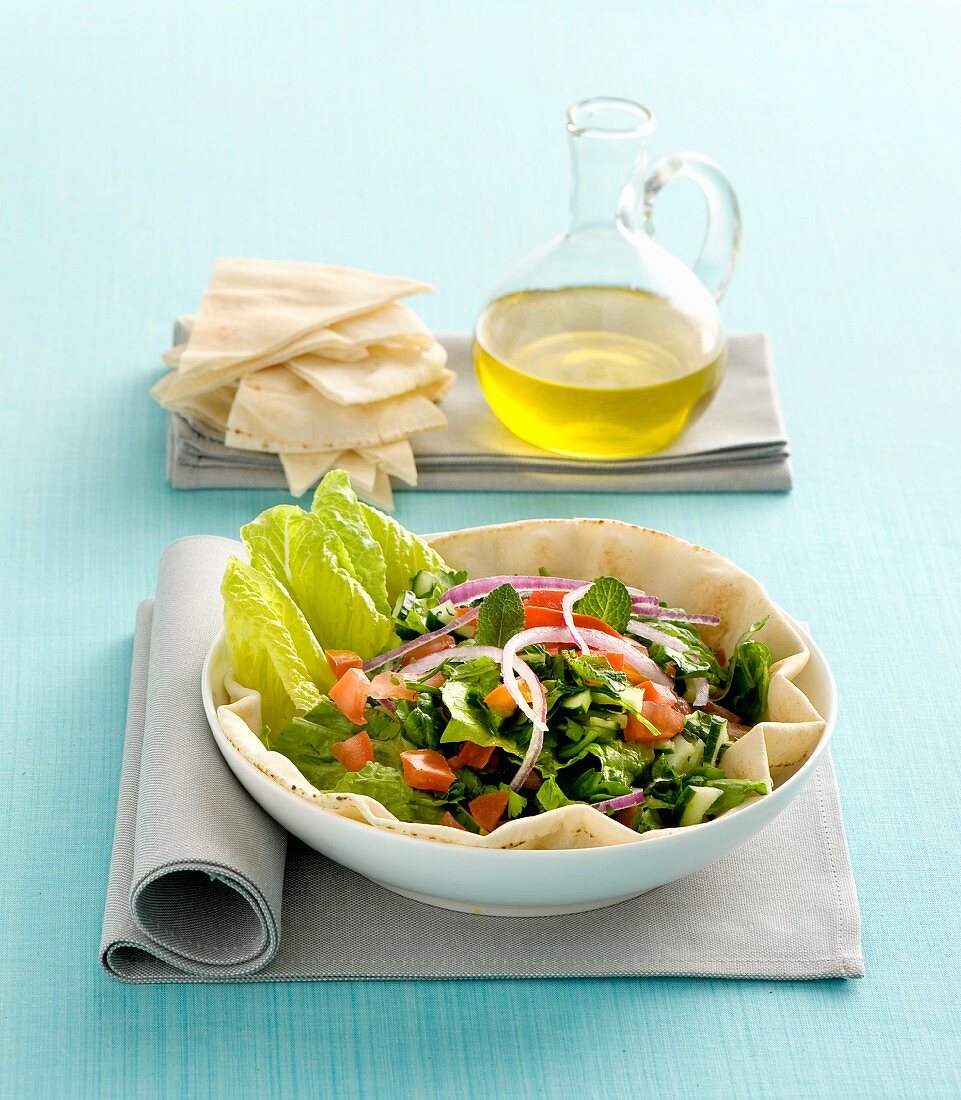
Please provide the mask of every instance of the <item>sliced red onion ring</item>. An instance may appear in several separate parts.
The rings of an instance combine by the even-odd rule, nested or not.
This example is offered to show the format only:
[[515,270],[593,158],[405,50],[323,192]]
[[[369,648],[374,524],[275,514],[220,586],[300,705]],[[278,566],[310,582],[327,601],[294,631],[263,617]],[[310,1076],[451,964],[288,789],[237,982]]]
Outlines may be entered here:
[[527,686],[530,692],[533,707],[539,719],[534,721],[530,742],[526,753],[510,785],[513,790],[518,791],[523,787],[539,757],[543,748],[546,726],[546,697],[543,687],[531,668],[525,661],[515,657],[513,667]]
[[366,672],[379,668],[403,656],[410,651],[414,650],[433,639],[445,636],[470,623],[477,617],[478,608],[471,608],[441,628],[413,639],[394,649],[369,660],[363,664],[362,668]]
[[405,680],[420,680],[424,674],[431,671],[447,661],[461,662],[488,657],[500,664],[503,652],[500,648],[491,646],[470,645],[446,649],[423,657],[398,670],[397,674]]
[[565,641],[571,641],[567,629],[542,627],[521,631],[508,641],[503,650],[501,662],[501,670],[504,683],[511,697],[518,707],[534,724],[535,730],[546,731],[546,715],[542,715],[535,711],[536,702],[532,685],[522,670],[522,676],[532,692],[532,698],[530,704],[524,697],[517,683],[516,670],[522,665],[536,684],[542,698],[543,691],[537,678],[526,664],[517,657],[519,649],[551,639],[541,637],[545,635],[559,635]]
[[[632,595],[632,603],[635,609],[651,606],[655,607],[659,606],[659,601],[657,597],[645,595]],[[629,592],[633,592],[634,590],[629,589]]]
[[[467,581],[450,589],[441,596],[441,601],[449,600],[455,604],[466,603],[487,595],[496,588],[504,584],[509,584],[522,594],[542,590],[559,590],[568,591],[584,586],[586,582],[582,580],[550,576],[528,575],[500,575]],[[644,606],[657,606],[659,602],[658,598],[650,595],[639,589],[627,587],[634,603]]]
[[520,592],[530,592],[543,589],[552,590],[567,590],[584,585],[584,581],[557,577],[545,577],[537,575],[501,575],[467,581],[450,589],[442,595],[441,600],[450,600],[456,604],[467,602],[486,595],[504,584],[509,584]]
[[568,591],[562,599],[562,612],[565,625],[582,653],[589,654],[589,647],[576,626],[574,619],[573,605],[589,591],[591,585],[585,585],[579,588]]
[[686,648],[682,641],[665,632],[643,623],[629,621],[627,628],[628,632],[650,642],[660,645],[675,656],[681,656]]
[[691,614],[684,612],[675,612],[667,608],[658,607],[650,611],[641,611],[637,613],[644,617],[661,618],[676,622],[682,622],[701,625],[719,625],[721,621],[717,616],[697,614]]
[[707,704],[709,700],[709,683],[707,679],[698,677],[691,680],[690,684],[695,690],[695,695],[693,703],[693,707],[701,707]]
[[607,813],[619,811],[638,805],[643,802],[645,797],[643,790],[636,789],[627,794],[606,800],[599,803],[595,804],[593,808],[603,813]]

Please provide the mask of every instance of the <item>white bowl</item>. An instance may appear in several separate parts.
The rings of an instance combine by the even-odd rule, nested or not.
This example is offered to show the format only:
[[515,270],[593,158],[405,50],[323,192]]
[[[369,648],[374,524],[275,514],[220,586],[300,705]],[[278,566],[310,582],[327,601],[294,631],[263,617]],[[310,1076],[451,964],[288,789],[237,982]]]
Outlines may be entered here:
[[825,719],[825,728],[816,747],[801,768],[773,792],[711,822],[647,836],[639,842],[603,847],[554,851],[477,849],[398,835],[334,814],[287,790],[242,757],[220,730],[216,708],[227,701],[223,686],[228,660],[223,634],[214,641],[201,674],[203,699],[210,727],[227,764],[254,800],[287,830],[315,850],[403,896],[448,909],[495,915],[550,915],[591,910],[626,900],[702,869],[752,838],[790,804],[813,774],[829,743],[837,712],[836,684],[823,654],[802,627],[797,627],[812,651],[810,661],[795,681]]

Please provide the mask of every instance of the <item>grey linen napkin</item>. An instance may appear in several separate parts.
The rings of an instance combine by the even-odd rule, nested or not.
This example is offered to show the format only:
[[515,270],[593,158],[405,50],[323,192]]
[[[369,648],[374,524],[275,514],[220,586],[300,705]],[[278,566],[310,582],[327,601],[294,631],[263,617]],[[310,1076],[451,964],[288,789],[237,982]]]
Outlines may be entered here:
[[707,976],[785,979],[863,976],[857,899],[847,852],[834,773],[828,758],[789,809],[755,839],[706,870],[627,902],[590,913],[548,917],[487,917],[446,911],[402,898],[315,853],[286,835],[243,791],[219,755],[205,719],[200,692],[201,664],[221,621],[219,581],[226,559],[239,545],[221,538],[199,537],[174,542],[162,559],[156,599],[143,602],[138,611],[117,818],[100,953],[106,972],[128,982],[616,976]]
[[[449,353],[449,364],[459,378],[442,404],[449,421],[447,429],[424,433],[412,439],[419,475],[418,489],[473,490],[503,489],[613,492],[736,491],[785,491],[791,489],[791,470],[769,341],[763,332],[730,336],[728,372],[713,403],[693,426],[668,448],[658,454],[630,460],[586,461],[552,455],[520,440],[500,424],[487,405],[473,371],[470,334],[443,331],[437,335]],[[222,435],[181,415],[171,414],[168,427],[167,476],[173,488],[286,488],[286,481],[277,456],[225,447]],[[185,334],[178,325],[175,342]]]

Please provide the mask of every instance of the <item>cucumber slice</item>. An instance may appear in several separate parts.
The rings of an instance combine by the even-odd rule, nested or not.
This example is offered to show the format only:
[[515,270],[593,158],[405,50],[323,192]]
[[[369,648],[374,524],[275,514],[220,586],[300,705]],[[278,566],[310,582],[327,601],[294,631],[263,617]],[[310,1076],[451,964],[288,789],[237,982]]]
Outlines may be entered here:
[[685,794],[684,806],[679,825],[686,826],[701,823],[714,804],[722,795],[723,791],[718,788],[709,786],[700,787],[696,786],[689,786]]
[[669,750],[661,759],[678,774],[686,774],[692,771],[703,762],[704,754],[704,744],[698,740],[693,742],[687,740],[683,735],[679,734],[670,740]]
[[566,697],[561,700],[560,706],[565,709],[586,712],[592,701],[592,696],[589,689],[585,689],[577,693]]

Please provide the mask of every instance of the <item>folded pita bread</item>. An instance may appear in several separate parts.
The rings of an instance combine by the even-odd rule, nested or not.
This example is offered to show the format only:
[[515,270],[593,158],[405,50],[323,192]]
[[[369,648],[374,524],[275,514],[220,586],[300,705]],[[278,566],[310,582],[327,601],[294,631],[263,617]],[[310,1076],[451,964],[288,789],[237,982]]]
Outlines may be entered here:
[[[370,312],[294,338],[269,353],[225,367],[186,374],[179,373],[180,362],[189,342],[178,345],[164,353],[163,360],[178,373],[166,376],[150,391],[157,401],[169,408],[184,398],[206,392],[255,370],[278,364],[300,355],[317,355],[340,362],[356,362],[366,359],[372,351],[417,353],[430,350],[435,344],[434,337],[416,314],[406,306],[393,302]],[[181,326],[189,335],[196,319],[184,316],[180,321]]]
[[246,375],[241,381],[230,412],[225,439],[227,445],[242,449],[277,453],[342,451],[374,446],[405,438],[412,434],[446,426],[446,417],[433,401],[417,392],[382,402],[360,406],[344,406],[333,404],[285,367],[276,366]]
[[326,398],[339,405],[369,404],[430,387],[444,380],[447,354],[442,345],[436,342],[430,350],[407,353],[395,350],[377,350],[366,358],[357,362],[345,363],[313,355],[295,357],[286,363],[287,367]]
[[417,476],[415,459],[408,439],[356,451],[308,453],[283,453],[279,455],[287,480],[290,493],[299,498],[333,467],[339,466],[349,472],[356,492],[369,494],[368,502],[377,504],[381,500],[393,501],[388,476],[394,476],[410,485],[416,485]]
[[[797,769],[812,752],[824,731],[825,722],[795,681],[811,656],[798,631],[755,579],[719,555],[674,537],[614,520],[567,520],[538,520],[469,529],[433,536],[430,541],[452,567],[466,569],[471,576],[534,573],[542,566],[549,574],[590,579],[607,574],[654,593],[672,605],[718,614],[722,625],[704,630],[707,641],[730,652],[739,634],[764,615],[769,619],[759,636],[774,654],[767,717],[725,752],[720,764],[730,777],[765,782],[769,789]],[[389,831],[459,845],[502,849],[562,849],[645,842],[670,830],[639,834],[586,806],[567,806],[529,818],[509,821],[484,838],[441,826],[402,822],[378,802],[366,796],[322,792],[311,785],[288,758],[266,749],[259,737],[259,697],[227,678],[218,717],[224,734],[247,760],[287,789],[327,810]],[[708,823],[688,828],[710,828]],[[739,813],[748,802],[730,812]]]
[[237,383],[229,383],[209,392],[188,397],[166,406],[169,410],[181,413],[221,433],[226,433],[230,410],[237,392]]
[[373,462],[387,474],[397,478],[407,484],[413,486],[417,484],[417,473],[415,460],[411,445],[407,438],[375,447],[363,448],[357,452]]
[[219,259],[197,315],[186,347],[179,358],[179,372],[186,374],[222,369],[273,353],[298,338],[327,329],[336,322],[359,316],[406,296],[430,290],[430,286],[413,280],[327,265],[245,259]]
[[332,451],[323,453],[295,453],[281,452],[279,456],[291,495],[298,498],[318,482],[320,478],[336,465],[342,457],[342,451]]

